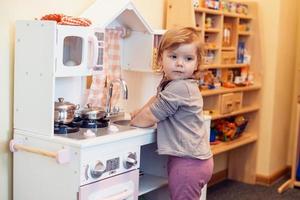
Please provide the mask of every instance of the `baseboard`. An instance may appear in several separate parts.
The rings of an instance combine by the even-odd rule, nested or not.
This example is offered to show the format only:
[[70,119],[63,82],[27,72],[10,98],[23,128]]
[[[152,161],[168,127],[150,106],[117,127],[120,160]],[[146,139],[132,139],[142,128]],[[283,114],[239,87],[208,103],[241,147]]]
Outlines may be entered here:
[[271,185],[277,180],[283,176],[290,173],[291,172],[291,168],[290,166],[286,166],[286,167],[274,173],[269,176],[262,175],[258,174],[256,176],[256,184],[267,185],[267,186]]
[[216,184],[227,179],[228,172],[226,168],[225,170],[223,170],[212,175],[212,177],[208,184],[208,186],[211,186]]
[[[283,176],[288,174],[291,173],[291,168],[290,166],[286,166],[286,167],[274,173],[269,176],[262,175],[258,174],[256,176],[256,184],[265,185],[270,186],[271,185],[277,180]],[[223,181],[227,179],[228,173],[227,169],[220,171],[212,175],[212,177],[208,184],[208,186],[211,186]]]

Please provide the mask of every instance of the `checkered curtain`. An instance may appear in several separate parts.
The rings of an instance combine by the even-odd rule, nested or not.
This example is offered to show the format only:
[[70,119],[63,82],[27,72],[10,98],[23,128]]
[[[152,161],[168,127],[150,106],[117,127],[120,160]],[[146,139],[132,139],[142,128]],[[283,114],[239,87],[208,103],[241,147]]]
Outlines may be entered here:
[[[104,62],[104,66],[103,73],[99,75],[93,75],[92,82],[87,102],[90,103],[94,106],[102,107],[104,108],[106,104],[107,88],[109,87],[108,83],[112,80],[116,79],[121,77],[120,56],[120,40],[121,36],[125,31],[121,28],[117,28],[113,29],[106,29],[105,34]],[[111,105],[114,106],[117,102],[119,98],[120,94],[120,87],[118,83],[115,83],[113,89],[113,95],[111,101]]]

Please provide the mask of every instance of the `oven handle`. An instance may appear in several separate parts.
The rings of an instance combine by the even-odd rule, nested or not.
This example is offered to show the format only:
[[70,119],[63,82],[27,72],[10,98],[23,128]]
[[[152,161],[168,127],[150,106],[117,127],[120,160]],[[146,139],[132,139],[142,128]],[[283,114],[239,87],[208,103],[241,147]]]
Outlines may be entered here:
[[129,190],[127,189],[119,193],[118,194],[103,198],[99,199],[96,200],[121,200],[126,199],[131,196],[133,195],[133,190]]
[[71,159],[70,152],[68,149],[62,149],[56,152],[53,152],[37,148],[27,146],[22,144],[18,144],[15,140],[11,139],[10,142],[9,147],[11,152],[16,152],[19,150],[31,153],[33,153],[41,155],[52,158],[54,158],[58,164],[64,164],[69,163]]

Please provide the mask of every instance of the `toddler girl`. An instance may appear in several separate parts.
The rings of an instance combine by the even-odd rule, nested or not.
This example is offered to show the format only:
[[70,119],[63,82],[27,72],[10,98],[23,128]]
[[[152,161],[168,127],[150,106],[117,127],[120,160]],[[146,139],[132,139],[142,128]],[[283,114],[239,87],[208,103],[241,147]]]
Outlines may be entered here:
[[149,127],[157,122],[157,137],[158,153],[162,155],[168,155],[168,179],[170,194],[172,200],[199,200],[203,186],[209,181],[212,175],[213,167],[213,160],[208,137],[208,133],[204,125],[203,110],[203,100],[199,90],[197,80],[199,76],[202,48],[201,41],[196,29],[189,27],[169,30],[165,33],[160,42],[158,49],[157,64],[160,66],[163,73],[163,77],[159,86],[157,95],[153,97],[140,109],[132,113],[132,119],[131,124],[140,127]]

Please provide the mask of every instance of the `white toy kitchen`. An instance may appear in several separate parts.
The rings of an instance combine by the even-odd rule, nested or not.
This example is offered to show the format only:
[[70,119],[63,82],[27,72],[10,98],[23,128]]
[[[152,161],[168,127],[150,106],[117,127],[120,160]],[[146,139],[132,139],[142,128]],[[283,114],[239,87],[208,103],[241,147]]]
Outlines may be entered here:
[[[155,127],[149,128],[140,128],[132,127],[128,124],[127,115],[118,111],[112,112],[107,112],[107,107],[96,115],[90,115],[86,118],[81,115],[70,117],[69,112],[60,112],[59,108],[72,107],[73,111],[81,108],[90,109],[86,107],[87,83],[87,76],[102,74],[105,63],[104,46],[105,30],[121,27],[129,34],[121,38],[121,66],[127,69],[151,70],[153,46],[156,41],[152,30],[131,1],[125,0],[99,0],[81,15],[92,20],[93,25],[88,27],[59,25],[55,21],[25,20],[16,22],[14,105],[14,138],[10,144],[10,149],[14,152],[13,187],[13,195],[15,200],[124,200],[136,200],[140,197],[149,200],[168,199],[165,156],[157,156],[155,142]],[[120,80],[124,87],[121,91],[125,96],[132,91],[130,85],[126,86],[126,80]],[[206,187],[200,199],[206,199]],[[207,117],[206,127],[210,128],[210,121]],[[128,101],[135,101],[129,97]]]

